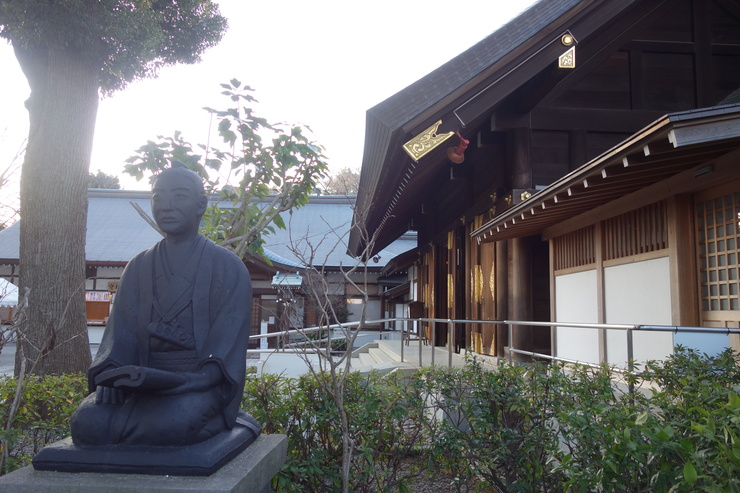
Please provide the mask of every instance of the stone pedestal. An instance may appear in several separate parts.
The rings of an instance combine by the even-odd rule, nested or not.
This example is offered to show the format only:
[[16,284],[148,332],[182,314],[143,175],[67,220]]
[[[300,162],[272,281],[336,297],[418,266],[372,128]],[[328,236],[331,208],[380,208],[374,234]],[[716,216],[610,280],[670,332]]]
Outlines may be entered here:
[[87,447],[77,447],[70,437],[44,447],[33,459],[32,464],[37,471],[112,473],[182,476],[207,476],[211,475],[247,448],[261,434],[261,426],[250,417],[246,416],[244,420],[238,420],[233,429],[222,432],[203,442],[180,446],[110,445]]
[[269,491],[270,481],[283,465],[287,456],[287,439],[285,435],[260,435],[250,446],[232,460],[210,476],[164,476],[133,474],[103,473],[68,473],[44,471],[38,471],[29,466],[0,477],[0,492],[17,493],[97,493],[103,491],[111,493],[201,492],[206,493],[265,493]]

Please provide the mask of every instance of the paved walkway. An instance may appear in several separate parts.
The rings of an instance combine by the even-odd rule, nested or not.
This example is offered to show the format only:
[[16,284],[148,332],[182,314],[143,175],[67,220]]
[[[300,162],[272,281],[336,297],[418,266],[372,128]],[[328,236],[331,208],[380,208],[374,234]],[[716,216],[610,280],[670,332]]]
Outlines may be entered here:
[[[447,366],[451,363],[451,367],[463,367],[467,359],[464,351],[450,355],[446,347],[433,347],[429,345],[420,345],[418,341],[412,341],[407,345],[403,345],[399,339],[373,341],[391,361],[398,363],[404,363],[397,366],[416,368],[423,366]],[[16,346],[15,342],[9,342],[0,353],[0,375],[13,375],[14,367]],[[280,355],[296,359],[296,355],[285,355],[278,353],[270,358],[274,366],[281,366],[288,364],[279,360]],[[474,355],[478,361],[495,366],[496,358],[479,355]],[[90,347],[93,358],[97,351],[99,344],[93,342]],[[280,373],[286,373],[281,369],[272,368],[273,372]],[[264,359],[268,359],[268,355],[264,355]],[[354,367],[360,366],[359,362]],[[306,365],[301,361],[302,366]],[[421,355],[419,350],[421,346]],[[302,371],[298,374],[306,372]]]
[[383,350],[393,355],[400,362],[403,354],[403,361],[416,367],[425,366],[444,366],[461,367],[465,365],[465,357],[464,353],[450,353],[446,347],[434,347],[429,344],[425,345],[418,342],[420,341],[410,341],[408,345],[404,345],[400,340],[384,340],[378,342],[383,345]]
[[[16,342],[8,342],[2,349],[0,353],[0,375],[5,376],[12,376],[14,373],[14,369],[16,349]],[[94,343],[90,345],[91,355],[94,357],[100,344]]]
[[14,369],[14,365],[16,349],[16,344],[14,342],[5,344],[0,353],[0,375],[13,375]]
[[458,368],[465,366],[467,362],[467,356],[473,357],[486,366],[495,367],[497,363],[497,358],[493,357],[470,353],[463,350],[459,353],[450,353],[446,347],[437,347],[421,344],[417,341],[411,341],[407,346],[398,339],[384,340],[375,341],[355,351],[352,360],[352,368],[361,372],[373,370],[389,371],[395,368],[402,368],[411,369],[429,366],[453,367]]

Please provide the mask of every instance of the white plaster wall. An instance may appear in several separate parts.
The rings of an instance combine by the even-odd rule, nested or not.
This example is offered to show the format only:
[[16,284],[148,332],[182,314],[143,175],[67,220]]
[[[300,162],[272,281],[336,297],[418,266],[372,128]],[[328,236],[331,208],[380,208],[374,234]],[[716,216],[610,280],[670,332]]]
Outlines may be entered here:
[[[640,324],[671,325],[671,288],[668,256],[654,259],[605,268],[604,272],[606,324]],[[673,353],[673,333],[662,333],[634,332],[633,356],[636,362],[643,362],[650,359],[662,359]],[[610,363],[620,366],[626,365],[627,359],[626,332],[611,330],[607,332],[607,358]]]
[[[404,318],[406,315],[405,310],[406,312],[406,304],[399,304],[401,303],[395,305],[394,318]],[[387,325],[388,328],[392,327],[396,330],[400,331],[403,329],[405,322],[401,321],[397,321]]]
[[418,291],[418,267],[414,265],[414,266],[409,267],[408,274],[408,278],[410,282],[410,291],[408,296],[409,300],[414,301],[420,300],[420,295]]
[[272,289],[272,287],[271,280],[252,280],[252,284],[253,290],[260,289]]
[[[377,320],[382,318],[382,306],[380,300],[369,300],[367,307],[366,314],[366,320]],[[358,313],[359,316],[359,310]]]
[[345,284],[345,280],[343,274],[339,273],[327,273],[325,277],[327,285],[327,294],[332,295],[337,295],[344,296],[346,293]]
[[[369,321],[372,320],[378,320],[382,318],[381,308],[381,304],[380,300],[374,300],[372,299],[368,301],[365,313],[365,320]],[[362,311],[362,303],[348,303],[347,308],[350,313],[348,317],[348,322],[359,322]]]
[[124,269],[123,267],[99,267],[97,270],[97,276],[103,278],[109,278],[113,280],[120,278]]
[[[598,323],[597,281],[595,269],[581,272],[559,276],[555,277],[555,304],[556,316],[555,321],[560,322],[587,323]],[[556,356],[579,361],[594,363],[599,363],[598,331],[593,329],[558,327],[556,331]]]

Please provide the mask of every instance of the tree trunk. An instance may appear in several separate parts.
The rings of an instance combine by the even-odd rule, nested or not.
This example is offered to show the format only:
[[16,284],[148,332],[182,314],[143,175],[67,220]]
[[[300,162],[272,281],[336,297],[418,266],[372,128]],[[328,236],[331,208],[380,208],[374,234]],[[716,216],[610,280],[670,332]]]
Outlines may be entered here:
[[85,303],[85,250],[87,207],[87,182],[98,102],[99,69],[76,53],[59,48],[32,50],[16,50],[16,55],[31,87],[31,95],[26,104],[31,119],[26,153],[21,176],[20,282],[21,293],[27,294],[27,305],[16,356],[16,375],[24,358],[26,370],[39,374],[54,374],[87,370],[91,362],[87,330]]

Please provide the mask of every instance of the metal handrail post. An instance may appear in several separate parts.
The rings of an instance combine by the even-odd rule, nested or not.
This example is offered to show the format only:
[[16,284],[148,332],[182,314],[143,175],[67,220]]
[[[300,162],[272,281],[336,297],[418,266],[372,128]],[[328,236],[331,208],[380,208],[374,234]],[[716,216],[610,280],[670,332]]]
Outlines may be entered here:
[[456,335],[454,331],[454,324],[450,318],[448,321],[448,368],[452,368],[452,357],[454,344],[456,343]]
[[422,328],[422,324],[421,321],[417,320],[417,332],[418,338],[417,336],[418,348],[418,359],[419,365],[421,368],[422,364],[423,342],[422,334],[421,331],[426,329]]
[[404,362],[404,347],[406,339],[406,337],[410,337],[410,334],[408,332],[408,319],[404,319],[401,330],[401,362]]
[[512,360],[513,338],[513,324],[509,321],[507,321],[508,335],[508,343],[509,349],[508,360],[509,364],[512,364]]
[[435,347],[436,337],[436,322],[432,322],[431,325],[432,329],[431,352],[431,366],[435,366],[435,351],[436,345]]
[[[633,374],[634,368],[634,359],[633,336],[633,329],[631,328],[626,329],[627,343],[627,359],[628,371]],[[630,382],[629,387],[629,392],[631,395],[634,391],[634,384]]]

